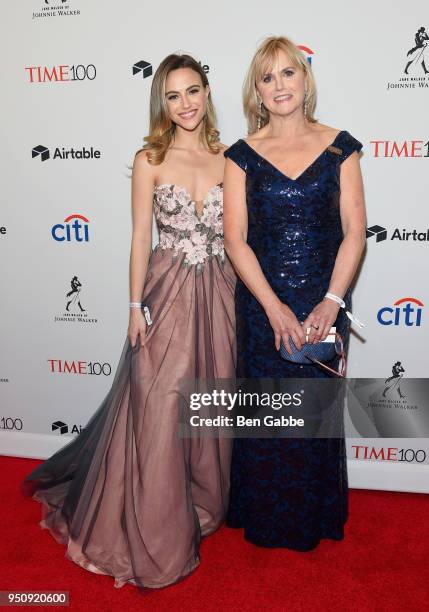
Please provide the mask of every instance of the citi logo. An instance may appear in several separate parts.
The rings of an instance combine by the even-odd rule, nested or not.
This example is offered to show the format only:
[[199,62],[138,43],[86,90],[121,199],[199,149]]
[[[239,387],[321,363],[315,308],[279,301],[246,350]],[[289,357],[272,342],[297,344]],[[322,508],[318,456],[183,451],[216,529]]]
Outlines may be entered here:
[[370,141],[373,157],[378,158],[402,158],[416,158],[429,157],[429,141],[425,143],[423,140],[397,141],[377,140]]
[[89,242],[89,220],[81,214],[72,214],[63,221],[65,222],[54,225],[51,230],[51,234],[54,240],[62,242],[65,241],[69,242],[73,241],[80,242]]
[[[54,422],[53,422],[51,427],[52,431],[56,431],[60,433],[61,435],[69,433],[69,428],[67,424],[61,421],[56,421]],[[84,428],[80,425],[76,425],[76,424],[71,427],[70,433],[75,433],[79,434]]]
[[[429,229],[420,232],[414,228],[412,231],[405,229],[395,228],[392,233],[389,239],[392,240],[397,240],[405,242],[409,241],[420,242],[429,242]],[[366,239],[370,238],[374,236],[377,243],[386,240],[388,236],[386,228],[378,225],[370,226],[366,231]]]
[[[85,146],[81,149],[67,149],[63,147],[55,147],[52,159],[59,159],[63,160],[74,159],[100,159],[101,155],[101,152],[91,146],[88,150]],[[50,159],[50,150],[45,146],[39,145],[32,148],[32,158],[39,157],[42,162]]]
[[384,326],[391,326],[389,325],[399,326],[404,325],[408,327],[412,326],[421,327],[422,313],[422,309],[424,305],[420,300],[410,297],[406,297],[398,300],[393,304],[393,307],[387,306],[381,308],[377,314],[377,322]]
[[312,56],[314,55],[314,51],[312,51],[309,47],[302,45],[298,45],[298,48],[306,55],[306,59],[311,66],[312,62]]
[[152,65],[149,63],[143,60],[140,61],[135,63],[132,67],[132,72],[133,76],[137,74],[141,74],[142,78],[146,78],[152,75],[153,71]]
[[89,64],[86,66],[81,64],[77,65],[55,65],[51,67],[43,66],[30,66],[24,67],[28,77],[28,82],[32,84],[41,83],[55,83],[75,81],[92,80],[96,79],[96,68],[94,64]]

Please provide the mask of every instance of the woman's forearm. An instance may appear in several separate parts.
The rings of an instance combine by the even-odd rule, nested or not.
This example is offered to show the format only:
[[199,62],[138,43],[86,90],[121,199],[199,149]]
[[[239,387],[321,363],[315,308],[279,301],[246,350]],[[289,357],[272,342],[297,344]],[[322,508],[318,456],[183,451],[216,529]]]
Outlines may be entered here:
[[[238,275],[250,291],[261,304],[265,310],[279,301],[268,282],[253,251],[246,242],[240,240],[233,243],[225,240],[225,248],[233,264]],[[329,291],[340,297],[344,296],[354,277],[362,256],[366,241],[364,231],[349,231],[344,238],[340,246],[329,286]]]
[[225,248],[230,259],[239,277],[265,310],[266,310],[280,301],[273,291],[267,280],[253,251],[244,240],[238,240],[230,241],[225,238]]
[[152,248],[151,241],[144,239],[132,237],[129,266],[130,288],[130,302],[137,302],[141,301],[148,267],[148,264]]
[[362,257],[366,242],[365,234],[365,230],[350,230],[345,236],[338,251],[333,272],[331,278],[328,291],[342,298],[350,286],[353,280]]

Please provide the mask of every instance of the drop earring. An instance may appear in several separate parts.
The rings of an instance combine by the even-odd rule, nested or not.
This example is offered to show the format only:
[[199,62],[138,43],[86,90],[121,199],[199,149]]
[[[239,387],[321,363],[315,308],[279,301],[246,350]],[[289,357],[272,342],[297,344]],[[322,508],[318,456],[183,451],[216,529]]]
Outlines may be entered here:
[[305,119],[307,119],[308,105],[307,90],[305,90],[304,99],[304,105],[303,103],[304,111],[304,115]]
[[259,100],[258,111],[257,126],[258,132],[261,128],[262,120],[261,116],[262,114],[262,100]]

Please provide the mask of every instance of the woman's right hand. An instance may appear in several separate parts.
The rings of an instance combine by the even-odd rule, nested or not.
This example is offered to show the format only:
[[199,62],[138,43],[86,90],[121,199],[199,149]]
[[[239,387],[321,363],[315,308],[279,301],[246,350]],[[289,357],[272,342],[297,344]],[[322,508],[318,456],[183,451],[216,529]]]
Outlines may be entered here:
[[137,342],[137,338],[140,334],[140,344],[143,348],[146,338],[146,332],[147,324],[144,316],[141,309],[134,308],[130,308],[130,314],[128,330],[128,336],[132,347],[134,348]]
[[283,343],[288,353],[293,354],[289,343],[289,337],[291,337],[297,349],[301,350],[302,346],[306,341],[303,328],[290,308],[285,304],[280,301],[278,301],[266,309],[266,313],[274,333],[276,350],[279,350],[281,341],[283,338]]

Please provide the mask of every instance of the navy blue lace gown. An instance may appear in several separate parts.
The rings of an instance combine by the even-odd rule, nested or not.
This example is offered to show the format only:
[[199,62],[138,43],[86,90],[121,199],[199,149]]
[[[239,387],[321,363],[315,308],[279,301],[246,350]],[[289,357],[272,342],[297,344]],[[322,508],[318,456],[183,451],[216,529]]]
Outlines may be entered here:
[[[290,179],[241,139],[224,153],[246,173],[246,192],[248,216],[248,244],[253,250],[270,285],[279,298],[290,307],[300,321],[304,321],[313,308],[321,301],[328,288],[338,250],[343,238],[339,205],[341,163],[355,151],[360,151],[363,145],[346,131],[341,131],[315,161],[296,179]],[[231,490],[227,524],[231,527],[243,527],[245,538],[257,545],[269,547],[286,547],[305,552],[315,548],[322,538],[342,539],[348,512],[348,487],[345,443],[343,438],[313,439],[238,439],[234,441],[232,463]],[[316,365],[298,365],[283,360],[274,345],[274,335],[264,310],[242,282],[238,281],[235,293],[238,355],[237,376],[247,378],[296,378],[307,377],[324,378],[330,375]],[[349,322],[341,308],[335,325],[348,346]],[[344,299],[349,310],[351,306],[349,290]],[[336,359],[330,365],[337,366]]]

